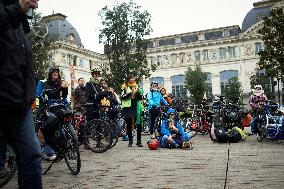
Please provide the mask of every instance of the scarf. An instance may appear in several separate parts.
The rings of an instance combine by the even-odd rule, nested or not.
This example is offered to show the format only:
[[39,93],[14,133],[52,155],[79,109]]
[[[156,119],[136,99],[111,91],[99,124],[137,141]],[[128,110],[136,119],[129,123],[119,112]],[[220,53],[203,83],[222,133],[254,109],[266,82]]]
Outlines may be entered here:
[[56,88],[57,89],[61,87],[61,81],[58,77],[58,79],[51,81],[53,80],[49,80],[48,82],[48,86],[49,84],[52,88]]
[[95,77],[91,77],[90,79],[90,83],[93,84],[99,84],[99,80],[94,78]]

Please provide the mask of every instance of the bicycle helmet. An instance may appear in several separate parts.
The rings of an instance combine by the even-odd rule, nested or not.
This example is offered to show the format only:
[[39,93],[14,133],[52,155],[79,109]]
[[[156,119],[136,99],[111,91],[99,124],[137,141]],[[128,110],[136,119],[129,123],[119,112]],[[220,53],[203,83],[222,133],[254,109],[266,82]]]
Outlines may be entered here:
[[91,73],[97,72],[101,72],[101,71],[100,67],[97,66],[91,69]]
[[154,81],[151,81],[151,86],[155,84],[158,85],[158,82]]
[[159,143],[157,139],[153,139],[155,140],[151,140],[147,142],[148,146],[150,150],[157,150],[159,146]]

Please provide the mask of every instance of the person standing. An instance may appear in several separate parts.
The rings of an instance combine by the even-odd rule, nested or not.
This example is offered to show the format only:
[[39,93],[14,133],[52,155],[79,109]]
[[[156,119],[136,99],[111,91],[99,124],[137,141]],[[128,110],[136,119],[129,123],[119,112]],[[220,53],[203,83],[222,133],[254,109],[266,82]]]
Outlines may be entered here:
[[79,78],[78,81],[78,86],[75,88],[74,93],[74,107],[75,111],[77,111],[81,110],[81,108],[77,108],[84,104],[86,103],[86,99],[85,94],[86,94],[85,89],[85,82],[84,78]]
[[143,94],[143,90],[139,89],[137,84],[133,75],[129,75],[131,76],[128,76],[125,83],[121,86],[122,92],[121,100],[122,104],[122,116],[123,118],[124,116],[127,129],[127,133],[129,140],[129,142],[128,147],[132,147],[133,141],[132,131],[134,126],[134,124],[136,124],[137,130],[137,141],[136,145],[140,147],[143,147],[141,140],[142,127],[141,120],[141,115],[142,109],[140,101],[142,98]]
[[86,102],[89,103],[94,103],[94,105],[90,107],[87,107],[86,116],[87,121],[91,121],[93,119],[99,119],[100,117],[98,106],[103,98],[108,96],[108,91],[104,89],[101,88],[100,81],[100,76],[101,70],[99,67],[95,67],[91,69],[91,73],[92,77],[91,77],[89,82],[86,83],[86,89],[85,87],[86,97]]
[[31,106],[35,99],[35,89],[36,85],[35,76],[32,66],[32,58],[31,47],[26,38],[25,34],[29,32],[30,30],[26,14],[30,8],[38,8],[37,0],[0,0],[0,121],[1,119],[0,128],[6,140],[16,152],[16,159],[18,170],[18,183],[20,189],[25,189],[34,188],[41,189],[42,185],[41,170],[42,172],[41,161],[41,153],[39,141],[36,136]]
[[[152,139],[156,138],[155,137],[154,130],[155,119],[160,115],[161,110],[160,108],[161,104],[168,106],[168,105],[167,101],[163,98],[161,94],[158,90],[158,83],[154,81],[152,81],[151,84],[151,88],[149,93],[147,94],[148,108],[150,116],[150,134]],[[157,128],[159,132],[160,132],[160,128]]]

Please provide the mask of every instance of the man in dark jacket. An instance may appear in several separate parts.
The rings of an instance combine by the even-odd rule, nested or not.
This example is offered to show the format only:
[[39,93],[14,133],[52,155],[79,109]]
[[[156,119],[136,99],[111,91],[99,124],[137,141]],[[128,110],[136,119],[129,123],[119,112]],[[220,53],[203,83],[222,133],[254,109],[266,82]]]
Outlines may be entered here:
[[99,112],[98,106],[103,98],[108,96],[108,91],[107,91],[103,89],[102,88],[100,84],[100,73],[101,71],[99,67],[94,67],[91,71],[92,77],[91,77],[89,82],[86,83],[86,89],[85,87],[86,97],[86,102],[89,103],[94,103],[94,105],[90,107],[87,108],[87,112],[86,115],[87,121],[89,121],[93,119],[97,119],[100,117]]
[[8,143],[12,146],[16,153],[16,159],[18,167],[18,174],[19,188],[42,188],[41,171],[41,155],[40,146],[35,133],[31,105],[35,98],[35,78],[32,67],[31,52],[31,48],[25,36],[30,30],[26,16],[26,12],[32,8],[37,8],[37,0],[0,0],[0,121],[1,119],[0,129]]

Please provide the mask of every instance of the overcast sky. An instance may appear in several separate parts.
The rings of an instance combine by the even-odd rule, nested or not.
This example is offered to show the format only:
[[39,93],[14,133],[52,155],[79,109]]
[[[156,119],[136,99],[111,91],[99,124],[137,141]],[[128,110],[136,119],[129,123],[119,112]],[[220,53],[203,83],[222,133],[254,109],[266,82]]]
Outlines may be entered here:
[[[150,37],[157,37],[169,35],[196,31],[228,26],[235,25],[239,25],[240,27],[245,16],[248,11],[253,8],[253,3],[259,0],[135,0],[136,3],[141,6],[141,10],[146,10],[152,15],[152,22],[151,24],[153,31]],[[103,53],[103,46],[99,42],[98,36],[101,24],[101,20],[97,13],[106,5],[112,5],[116,3],[123,2],[123,0],[44,0],[40,0],[38,11],[42,13],[44,16],[52,14],[53,10],[56,13],[61,13],[67,16],[67,20],[75,27],[81,38],[83,44],[85,48],[96,52]]]

